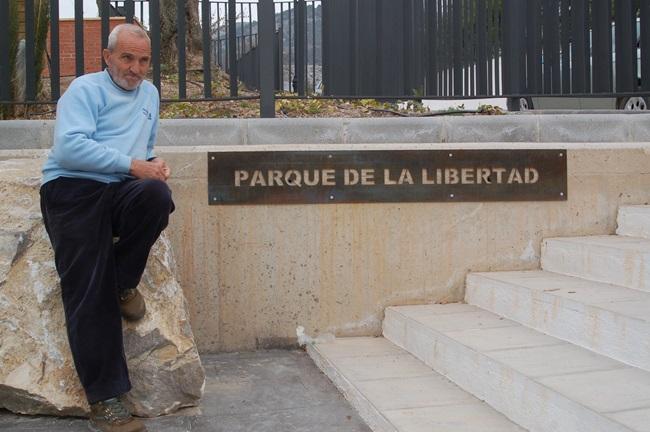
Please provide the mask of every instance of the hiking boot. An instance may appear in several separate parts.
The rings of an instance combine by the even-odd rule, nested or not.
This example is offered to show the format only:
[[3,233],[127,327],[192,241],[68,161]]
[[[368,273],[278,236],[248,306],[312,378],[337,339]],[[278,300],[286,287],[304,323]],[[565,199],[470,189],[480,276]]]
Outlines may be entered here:
[[136,321],[141,319],[145,315],[146,309],[144,299],[137,289],[127,289],[120,293],[119,301],[121,314],[127,321]]
[[97,432],[146,432],[147,430],[142,421],[131,416],[131,415],[119,398],[115,397],[90,405],[91,411],[89,422],[90,429]]

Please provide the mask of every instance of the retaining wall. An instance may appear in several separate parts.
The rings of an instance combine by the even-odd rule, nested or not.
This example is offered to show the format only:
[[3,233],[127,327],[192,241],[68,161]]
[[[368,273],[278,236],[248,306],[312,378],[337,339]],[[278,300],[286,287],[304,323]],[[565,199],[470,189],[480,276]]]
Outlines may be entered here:
[[[466,272],[529,269],[539,268],[540,242],[545,237],[614,233],[618,205],[650,203],[650,141],[650,115],[622,115],[545,116],[533,115],[420,119],[228,120],[162,121],[158,153],[171,164],[174,174],[170,183],[177,206],[168,229],[173,242],[179,279],[189,303],[194,333],[201,352],[233,351],[295,344],[297,326],[303,326],[312,337],[329,333],[339,336],[379,334],[385,306],[462,300]],[[207,151],[245,151],[275,149],[380,149],[568,148],[568,202],[355,204],[235,206],[207,206]],[[51,123],[38,122],[0,122],[0,157],[41,157],[51,141]]]

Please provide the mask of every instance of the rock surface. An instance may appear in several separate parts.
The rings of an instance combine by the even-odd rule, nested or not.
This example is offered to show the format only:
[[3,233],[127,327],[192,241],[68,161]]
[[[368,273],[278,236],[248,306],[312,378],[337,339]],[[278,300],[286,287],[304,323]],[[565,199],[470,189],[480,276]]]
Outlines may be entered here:
[[[67,339],[58,278],[49,241],[42,222],[39,206],[40,168],[43,160],[37,159],[0,161],[0,295],[0,407],[24,414],[87,415],[88,406],[74,368]],[[174,274],[174,263],[169,241],[164,233],[152,249],[147,268],[139,288],[147,303],[147,315],[137,324],[124,323],[125,348],[133,387],[128,399],[135,414],[142,416],[155,416],[169,413],[182,407],[197,405],[204,388],[204,372],[194,341],[184,296]]]

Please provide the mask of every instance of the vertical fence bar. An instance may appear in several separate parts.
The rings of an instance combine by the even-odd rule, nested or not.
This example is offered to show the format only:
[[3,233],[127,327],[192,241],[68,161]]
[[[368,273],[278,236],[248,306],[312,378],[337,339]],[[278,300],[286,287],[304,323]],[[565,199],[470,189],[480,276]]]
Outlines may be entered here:
[[470,94],[470,89],[469,70],[468,66],[469,62],[469,53],[471,42],[471,33],[468,29],[469,19],[470,21],[469,12],[469,0],[463,0],[461,4],[463,9],[462,12],[461,27],[463,48],[461,61],[463,73],[463,95],[466,96]]
[[260,58],[259,76],[261,96],[260,103],[260,116],[263,118],[273,118],[275,115],[274,90],[274,73],[269,73],[274,70],[273,51],[273,42],[275,21],[273,0],[259,0],[258,7],[258,50]]
[[[305,0],[297,0],[294,2],[295,36],[295,61],[296,59],[295,71],[297,83],[297,91],[300,96],[305,96],[305,41],[306,37],[305,20]],[[351,0],[351,4],[355,3]]]
[[476,41],[475,12],[475,0],[468,0],[467,26],[467,30],[469,37],[467,60],[467,64],[469,80],[469,95],[476,95],[475,80],[475,69],[474,65],[476,60]]
[[383,90],[383,77],[384,75],[382,66],[384,61],[383,49],[384,43],[384,39],[381,29],[382,31],[384,12],[384,0],[377,0],[375,10],[375,35],[377,40],[375,62],[375,84],[374,93],[378,95],[382,94]]
[[316,6],[316,2],[312,0],[312,59],[312,63],[313,85],[313,93],[316,93],[316,88],[317,84],[316,77],[316,11],[315,13]]
[[584,93],[588,91],[589,87],[588,83],[589,75],[589,65],[587,61],[589,33],[588,16],[588,12],[586,8],[586,0],[572,0],[571,4],[572,34],[572,72],[572,84],[571,88],[573,93]]
[[330,76],[329,72],[330,58],[330,33],[329,4],[330,0],[322,0],[322,17],[321,21],[322,33],[322,77],[324,89],[323,94],[325,95],[332,94],[330,88]]
[[402,41],[403,59],[402,68],[403,82],[401,88],[401,94],[408,95],[412,94],[412,79],[413,53],[413,43],[412,36],[413,32],[412,25],[412,0],[403,0],[402,33]]
[[[503,70],[504,92],[509,95],[518,93],[515,89],[514,82],[518,81],[517,72],[517,65],[518,59],[516,55],[515,43],[515,27],[517,0],[503,0],[504,18],[503,27],[503,48],[504,66]],[[497,78],[499,74],[495,74]]]
[[245,42],[244,29],[244,4],[240,2],[240,25],[239,38],[240,44],[238,44],[238,45],[240,52],[238,56],[238,58],[240,58],[244,55],[245,51],[245,47],[244,46]]
[[153,76],[153,83],[158,90],[161,97],[162,97],[161,81],[160,48],[161,43],[160,26],[160,0],[149,0],[149,11],[150,33],[152,52]]
[[616,58],[615,66],[616,72],[616,92],[633,92],[636,88],[636,79],[635,75],[636,65],[636,43],[635,30],[632,29],[635,24],[635,19],[632,12],[632,0],[616,0],[615,5],[615,36]]
[[[50,1],[50,77],[51,99],[53,101],[57,101],[60,97],[60,52],[59,29],[59,5],[57,0]],[[4,56],[0,48],[0,58],[9,58]],[[0,21],[0,28],[6,28],[2,26],[1,18]],[[0,72],[0,80],[2,80],[2,75]],[[2,15],[2,11],[0,8],[0,16]],[[0,41],[0,46],[3,44]],[[0,64],[0,71],[2,67]],[[1,95],[0,100],[2,100]]]
[[[9,25],[10,7],[9,2],[5,1],[0,1],[0,28],[4,29],[4,31],[0,31],[0,59],[9,59],[10,55],[9,34],[10,23]],[[9,61],[0,61],[0,101],[11,101],[11,95],[10,84],[11,80],[11,69]]]
[[211,48],[210,50],[211,42],[211,9],[209,0],[202,0],[201,4],[202,18],[203,61],[204,98],[212,98],[211,73]]
[[487,83],[487,37],[486,6],[486,2],[482,0],[478,0],[477,5],[477,11],[476,15],[477,19],[477,39],[478,43],[477,52],[477,58],[478,62],[477,67],[477,91],[478,95],[485,96],[488,94]]
[[540,19],[541,9],[539,0],[529,0],[527,11],[526,28],[527,33],[526,42],[526,59],[527,71],[526,92],[529,94],[541,93],[540,77],[541,61],[541,47],[540,43],[541,37],[541,21]]
[[593,61],[592,65],[593,85],[593,93],[604,93],[612,91],[612,55],[611,32],[611,4],[609,0],[592,0],[592,51]]
[[544,7],[544,64],[545,86],[544,92],[556,94],[560,92],[560,73],[558,57],[559,53],[559,43],[558,32],[559,28],[558,21],[558,0],[545,0]]
[[226,72],[230,75],[230,21],[228,17],[229,15],[229,5],[225,3],[224,8],[224,26],[225,26],[224,30],[225,34],[224,41],[225,46],[224,63],[224,68]]
[[83,0],[75,0],[75,13],[74,11],[75,19],[75,69],[77,77],[83,75],[85,70],[84,65],[84,32],[83,9]]
[[133,23],[134,19],[134,0],[124,0],[125,15],[125,19],[127,23]]
[[453,95],[458,96],[462,95],[462,74],[461,61],[462,49],[461,16],[462,8],[459,0],[453,0],[451,1],[453,19],[452,24],[453,43],[452,58],[453,80]]
[[[449,38],[441,37],[439,40],[438,45],[440,48],[440,58],[442,62],[440,70],[440,96],[447,96],[447,76],[449,64],[447,56],[447,47]],[[449,15],[449,10],[447,6],[448,0],[440,0],[440,19],[438,28],[440,29],[438,34],[446,34],[449,29],[447,25],[447,19]]]
[[230,97],[237,97],[238,93],[238,78],[237,55],[236,26],[236,5],[235,0],[228,0],[228,51],[229,59],[228,63],[230,79]]
[[35,55],[35,33],[34,10],[34,0],[25,0],[24,4],[25,32],[25,101],[33,101],[36,97],[36,74],[34,65]]
[[[451,42],[448,37],[443,38],[445,66],[444,81],[445,91],[444,96],[451,96],[451,61],[452,57],[451,52]],[[451,16],[452,14],[450,9],[452,0],[443,0],[445,6],[444,25],[445,30],[443,34],[447,35],[451,34]]]
[[493,12],[493,8],[491,7],[487,9],[487,37],[488,41],[487,46],[488,57],[487,72],[487,87],[489,95],[494,95],[493,88],[493,46],[492,42],[493,34],[493,24],[492,20]]
[[215,56],[216,60],[215,64],[220,67],[222,67],[221,56],[221,28],[220,9],[220,5],[217,1],[216,16],[216,21],[217,25],[216,29],[217,31],[215,48]]
[[[253,46],[253,40],[252,19],[252,8],[251,3],[248,3],[248,15],[249,21],[248,19],[249,29],[249,48],[250,50]],[[259,35],[259,24],[257,31]],[[259,15],[259,9],[257,12],[258,12]],[[259,18],[258,16],[258,20],[259,22]]]
[[185,36],[186,32],[185,7],[186,0],[176,0],[176,12],[177,28],[176,43],[178,54],[178,91],[180,99],[186,99],[186,41]]
[[355,27],[357,7],[358,7],[356,0],[348,0],[349,8],[349,18],[348,25],[349,45],[347,53],[348,55],[347,62],[348,60],[349,70],[347,94],[352,95],[356,95],[357,83],[357,60],[356,51],[358,46],[358,42],[356,38],[356,27]]
[[641,61],[641,89],[644,91],[650,91],[650,2],[646,1],[641,1],[640,8],[640,39]]
[[278,59],[279,64],[277,69],[279,76],[278,81],[280,86],[276,90],[284,91],[284,66],[283,43],[284,34],[283,21],[284,17],[283,10],[283,5],[280,1],[280,3],[274,3],[274,14],[278,15],[277,11],[280,10],[278,21],[276,21],[276,31],[278,34]]
[[427,54],[426,59],[426,71],[425,94],[434,96],[437,95],[436,74],[437,74],[436,49],[435,50],[437,28],[436,23],[437,13],[435,0],[426,0],[426,18],[427,16],[426,26],[425,41]]
[[569,67],[570,63],[570,58],[569,54],[570,48],[570,37],[571,33],[570,28],[571,22],[569,14],[569,0],[561,0],[561,47],[561,70],[562,74],[561,79],[561,93],[566,94],[570,94],[570,84],[571,80]]
[[494,22],[495,24],[495,37],[494,41],[495,47],[495,57],[494,61],[495,65],[494,69],[495,91],[495,95],[500,95],[504,93],[502,82],[502,73],[503,67],[502,63],[505,63],[505,55],[503,52],[503,18],[504,12],[503,8],[495,8]]
[[[107,47],[108,39],[110,28],[110,17],[109,19],[110,12],[109,3],[105,1],[102,1],[99,6],[99,14],[101,18],[101,46],[103,50]],[[101,63],[102,61],[102,68],[106,68],[106,64],[104,59],[102,55]]]
[[295,11],[293,11],[291,7],[292,3],[288,1],[287,6],[287,12],[289,25],[288,32],[289,39],[288,54],[289,55],[288,64],[289,91],[294,92],[297,90],[294,85],[295,73],[295,69],[293,61],[294,60],[293,53],[293,49],[294,44],[293,39],[293,18]]

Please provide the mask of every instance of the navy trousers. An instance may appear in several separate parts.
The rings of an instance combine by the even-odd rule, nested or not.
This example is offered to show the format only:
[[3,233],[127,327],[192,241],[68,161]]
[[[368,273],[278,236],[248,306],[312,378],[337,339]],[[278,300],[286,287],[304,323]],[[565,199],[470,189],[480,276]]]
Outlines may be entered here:
[[135,288],[141,279],[151,247],[168,223],[169,214],[175,209],[167,183],[158,180],[140,179],[108,184],[90,180],[60,177],[41,186],[41,208],[45,226],[54,250],[56,268],[61,280],[61,289],[69,342],[76,369],[90,404],[123,394],[131,389],[123,345],[122,324],[119,306],[119,294],[121,290]]

